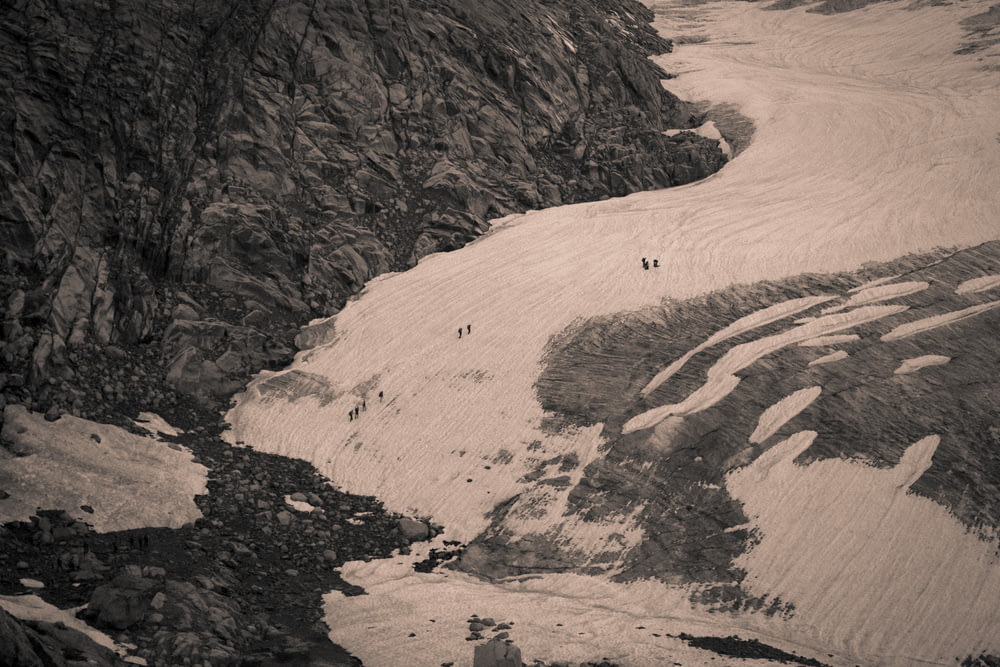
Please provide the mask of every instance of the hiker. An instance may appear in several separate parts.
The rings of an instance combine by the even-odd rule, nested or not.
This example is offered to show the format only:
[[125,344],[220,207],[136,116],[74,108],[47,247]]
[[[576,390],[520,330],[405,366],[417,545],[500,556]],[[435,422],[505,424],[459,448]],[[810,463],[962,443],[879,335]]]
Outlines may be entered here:
[[381,402],[383,399],[383,391],[380,390],[378,394],[379,401]]
[[654,268],[659,267],[659,264],[658,259],[654,259],[653,262],[653,266]]
[[363,399],[361,406],[362,406],[362,411],[366,411],[366,401]]
[[467,324],[467,334],[471,334],[471,324]]
[[458,338],[461,339],[462,337],[462,329],[460,326],[458,329]]
[[648,270],[650,268],[648,260],[644,257],[642,260],[642,265],[644,270]]
[[360,410],[359,411],[359,406],[356,405],[354,409],[354,414],[355,418],[358,418]]
[[354,412],[355,411],[351,410],[349,412],[349,421],[353,421],[354,416]]

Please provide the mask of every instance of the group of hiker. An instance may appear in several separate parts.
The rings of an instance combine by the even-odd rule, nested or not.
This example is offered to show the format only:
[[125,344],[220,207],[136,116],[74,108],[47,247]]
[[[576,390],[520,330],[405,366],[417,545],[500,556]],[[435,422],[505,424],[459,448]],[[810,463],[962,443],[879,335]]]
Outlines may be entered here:
[[[348,412],[349,418],[349,422],[359,418],[361,412],[366,411],[367,405],[364,397],[361,402]],[[384,393],[381,389],[378,393],[379,402],[382,402],[384,397]]]
[[[467,335],[471,334],[471,324],[467,324],[465,328],[466,329],[466,333]],[[459,326],[458,331],[458,338],[461,339],[463,334],[463,328]]]
[[[650,267],[649,259],[648,261],[647,258],[643,257],[642,262],[643,269],[648,270]],[[652,259],[652,266],[655,268],[660,267],[658,259]]]

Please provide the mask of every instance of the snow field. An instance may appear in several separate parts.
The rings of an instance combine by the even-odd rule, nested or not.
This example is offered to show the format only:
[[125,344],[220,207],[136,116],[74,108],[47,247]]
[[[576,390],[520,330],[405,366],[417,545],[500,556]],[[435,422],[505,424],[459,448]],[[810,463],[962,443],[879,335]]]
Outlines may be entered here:
[[[27,455],[4,460],[0,466],[0,487],[12,495],[0,504],[0,522],[27,520],[40,508],[66,508],[74,518],[89,524],[100,533],[152,526],[179,527],[202,516],[194,501],[194,496],[207,493],[207,468],[193,462],[191,453],[153,438],[137,436],[121,428],[65,415],[55,422],[47,422],[41,414],[30,412],[22,406],[12,405],[5,409],[4,439],[18,442]],[[91,506],[93,513],[86,513],[79,508],[83,505]],[[162,428],[172,428],[157,417]]]
[[[952,55],[962,42],[960,19],[987,10],[988,0],[910,9],[892,2],[837,16],[765,10],[751,3],[716,3],[683,9],[689,33],[710,35],[657,60],[679,76],[668,85],[683,98],[735,104],[756,123],[755,141],[721,172],[700,183],[591,204],[561,207],[499,221],[491,233],[460,251],[428,257],[411,271],[375,280],[335,318],[335,331],[281,374],[262,374],[229,414],[233,439],[260,449],[308,459],[346,491],[378,495],[390,509],[426,516],[445,526],[444,538],[469,540],[487,525],[489,509],[519,493],[536,494],[535,516],[520,518],[524,532],[564,524],[565,496],[518,481],[541,461],[572,454],[582,468],[601,454],[601,426],[554,431],[532,389],[550,339],[580,318],[658,307],[663,298],[686,298],[736,284],[812,272],[841,271],[940,246],[965,246],[1000,237],[1000,142],[1000,85],[974,58]],[[626,628],[674,619],[677,631],[751,635],[779,646],[805,646],[831,664],[913,664],[917,661],[948,662],[977,650],[999,650],[1000,620],[988,603],[1000,589],[994,543],[968,533],[944,509],[905,490],[933,453],[932,440],[922,440],[900,470],[879,470],[854,461],[822,461],[803,468],[790,463],[793,449],[808,445],[809,436],[792,437],[787,446],[730,475],[726,488],[745,505],[763,540],[741,559],[751,592],[781,597],[796,606],[791,619],[712,614],[687,606],[687,591],[655,582],[616,585],[600,578],[556,575],[493,584],[452,573],[419,575],[403,559],[345,566],[344,577],[369,589],[368,597],[327,596],[332,637],[373,667],[398,665],[400,649],[461,658],[472,654],[463,629],[407,626],[439,609],[464,622],[467,615],[566,614],[575,636],[528,623],[514,635],[526,658],[617,658],[629,666],[663,664],[659,645],[637,640]],[[701,394],[688,400],[685,411],[703,408],[735,386],[733,371],[782,346],[812,340],[904,308],[871,304],[813,319],[769,341],[733,348]],[[640,530],[624,517],[607,525],[565,526],[583,557],[596,554],[619,533],[638,540]],[[654,424],[678,407],[667,410],[630,423],[633,430]],[[661,268],[643,271],[639,258],[659,258]],[[291,395],[272,390],[275,378],[287,381]],[[353,421],[345,414],[364,400],[367,408]],[[674,37],[668,4],[661,30]],[[899,335],[938,325],[927,321]]]

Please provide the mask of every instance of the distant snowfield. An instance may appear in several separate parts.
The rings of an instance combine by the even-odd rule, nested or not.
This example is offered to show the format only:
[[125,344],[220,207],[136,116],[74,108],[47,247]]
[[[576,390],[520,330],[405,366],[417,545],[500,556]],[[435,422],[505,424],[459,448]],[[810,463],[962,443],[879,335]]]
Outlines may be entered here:
[[[889,2],[835,17],[764,9],[756,3],[717,3],[693,7],[660,5],[665,36],[708,34],[708,42],[684,45],[657,60],[676,77],[668,87],[685,99],[735,104],[757,124],[753,143],[721,172],[696,184],[591,204],[562,207],[504,219],[490,234],[459,251],[428,257],[408,273],[378,277],[337,316],[324,344],[299,355],[290,370],[260,374],[229,415],[232,439],[265,450],[308,459],[345,490],[379,496],[390,509],[428,517],[445,526],[445,539],[471,540],[488,524],[486,513],[520,492],[536,499],[537,514],[522,526],[527,533],[572,521],[562,516],[568,489],[518,482],[541,461],[572,453],[580,466],[566,473],[573,483],[585,465],[600,456],[601,427],[549,433],[533,387],[548,340],[579,319],[656,306],[666,297],[687,298],[735,284],[812,272],[838,271],[937,247],[966,246],[1000,237],[1000,73],[985,71],[976,55],[954,56],[962,41],[960,19],[988,10],[989,0],[912,8]],[[370,596],[326,598],[333,638],[373,667],[398,665],[419,654],[430,664],[471,659],[462,624],[471,613],[513,620],[525,659],[610,659],[629,665],[661,665],[668,655],[685,665],[708,664],[710,656],[653,632],[750,636],[834,664],[954,664],[955,656],[1000,650],[996,546],[970,535],[942,509],[907,492],[912,473],[934,454],[931,433],[893,473],[846,460],[799,467],[779,457],[806,435],[731,476],[727,486],[767,537],[743,559],[749,587],[796,603],[792,619],[709,614],[688,604],[686,590],[649,581],[626,585],[572,575],[552,575],[491,585],[455,573],[415,574],[404,559],[345,566],[345,578],[368,589]],[[850,327],[812,325],[896,310],[891,298],[924,286],[905,283],[858,292],[850,305],[878,303],[806,321],[788,344],[837,333],[830,343],[850,340]],[[627,547],[643,537],[627,516],[603,525],[562,525],[560,532],[584,556]],[[844,525],[865,507],[866,498],[883,504],[882,518],[903,531],[882,542]],[[793,550],[834,536],[844,543],[806,563]],[[763,474],[783,484],[788,498],[748,481]],[[985,311],[981,308],[911,328],[915,332]],[[993,289],[996,280],[985,277],[966,291]],[[836,490],[861,485],[868,495],[854,497]],[[640,258],[660,259],[658,269],[642,270]],[[793,303],[777,314],[790,316],[803,310]],[[793,400],[765,421],[798,407]],[[797,519],[789,502],[808,508]],[[357,420],[346,414],[365,401]],[[815,295],[816,302],[843,295]]]

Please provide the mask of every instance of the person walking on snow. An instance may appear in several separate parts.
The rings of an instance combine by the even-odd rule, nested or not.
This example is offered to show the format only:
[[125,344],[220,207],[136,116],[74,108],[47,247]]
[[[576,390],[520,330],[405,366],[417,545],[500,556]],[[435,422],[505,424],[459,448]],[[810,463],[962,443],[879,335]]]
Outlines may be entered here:
[[461,339],[462,337],[462,329],[460,326],[458,329],[458,338]]
[[378,394],[379,401],[381,402],[383,399],[383,391],[380,390]]
[[471,324],[467,324],[467,334],[471,334]]

